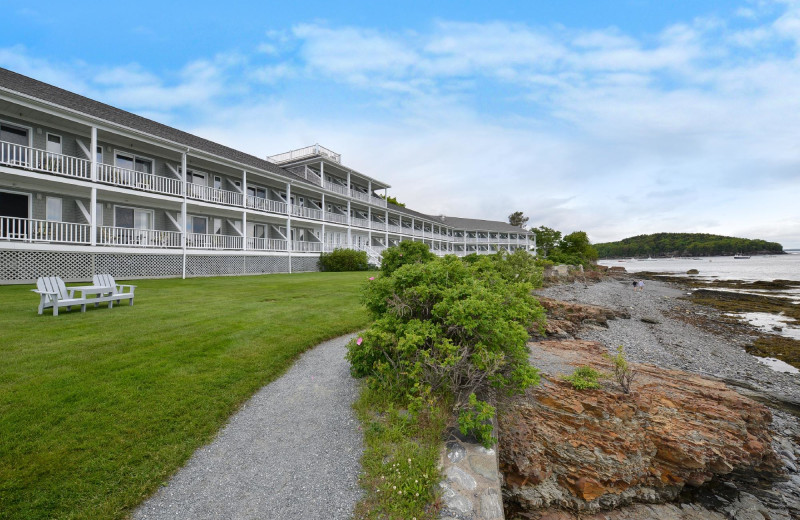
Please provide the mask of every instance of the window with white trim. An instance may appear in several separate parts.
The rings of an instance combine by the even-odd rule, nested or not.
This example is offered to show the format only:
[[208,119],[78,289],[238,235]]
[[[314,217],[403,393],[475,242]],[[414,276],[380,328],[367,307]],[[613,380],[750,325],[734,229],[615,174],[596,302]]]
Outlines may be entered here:
[[46,220],[54,222],[62,222],[62,199],[58,197],[49,197],[49,195],[46,199]]
[[62,154],[62,137],[59,135],[48,133],[46,135],[46,151],[49,153]]

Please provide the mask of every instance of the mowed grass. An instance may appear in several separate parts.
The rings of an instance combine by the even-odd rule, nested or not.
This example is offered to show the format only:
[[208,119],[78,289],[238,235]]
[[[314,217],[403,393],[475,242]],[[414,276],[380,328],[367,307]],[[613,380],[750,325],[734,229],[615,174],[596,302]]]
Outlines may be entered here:
[[87,519],[124,518],[183,465],[196,449],[210,441],[232,413],[260,387],[280,376],[303,351],[327,339],[366,327],[369,319],[358,298],[367,273],[312,273],[304,274],[137,281],[135,306],[88,308],[86,313],[60,311],[60,316],[37,315],[38,296],[30,292],[31,286],[0,286],[0,519]]

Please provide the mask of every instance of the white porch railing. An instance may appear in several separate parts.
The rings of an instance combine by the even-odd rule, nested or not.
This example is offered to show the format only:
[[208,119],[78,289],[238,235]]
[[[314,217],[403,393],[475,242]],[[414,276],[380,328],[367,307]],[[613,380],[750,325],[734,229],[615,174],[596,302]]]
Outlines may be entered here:
[[387,201],[381,197],[377,197],[373,195],[371,198],[370,202],[381,207],[386,208],[387,206]]
[[6,142],[0,142],[0,165],[16,167],[82,179],[91,179],[91,162],[87,160],[28,147]]
[[261,238],[249,237],[247,240],[247,246],[249,250],[276,251],[287,251],[287,240],[277,239]]
[[317,209],[303,207],[296,205],[292,205],[292,215],[307,218],[313,219],[322,220],[322,211]]
[[367,193],[352,189],[351,188],[350,193],[350,194],[352,198],[366,202],[370,202],[370,195]]
[[381,230],[385,231],[387,228],[387,224],[386,224],[382,222],[372,221],[371,224],[371,229],[377,230]]
[[187,247],[191,249],[207,249],[240,250],[243,246],[243,237],[239,236],[209,234],[189,233],[187,236]]
[[229,205],[242,206],[243,200],[243,194],[215,188],[193,184],[187,184],[187,196],[191,198],[211,202]]
[[292,241],[292,247],[293,251],[298,252],[321,252],[323,246],[322,242]]
[[322,185],[322,179],[320,175],[315,172],[310,168],[306,165],[288,168],[287,170],[298,176],[307,180],[317,185]]
[[388,227],[389,232],[395,233],[399,234],[404,232],[403,228],[401,226],[389,224]]
[[108,226],[100,226],[98,230],[97,244],[102,245],[130,247],[173,248],[180,248],[182,245],[181,233],[173,231],[151,230],[142,229],[124,228]]
[[105,164],[98,164],[97,180],[104,183],[119,186],[127,187],[152,192],[173,195],[182,195],[182,182],[176,179],[156,175],[127,169]]
[[369,224],[370,224],[369,220],[364,218],[352,217],[351,220],[351,225],[365,228],[369,228]]
[[423,231],[420,229],[414,229],[413,231],[413,235],[419,237],[423,236]]
[[347,215],[340,214],[329,212],[325,212],[324,217],[324,221],[345,224],[347,223]]
[[328,181],[325,181],[324,188],[328,190],[342,195],[348,195],[348,190],[347,186],[341,185],[340,184]]
[[58,222],[34,219],[28,219],[0,216],[0,240],[10,241],[43,242],[78,244],[90,244],[90,226],[85,224]]
[[249,194],[247,197],[247,207],[261,211],[285,214],[287,213],[287,204],[283,202],[254,196]]

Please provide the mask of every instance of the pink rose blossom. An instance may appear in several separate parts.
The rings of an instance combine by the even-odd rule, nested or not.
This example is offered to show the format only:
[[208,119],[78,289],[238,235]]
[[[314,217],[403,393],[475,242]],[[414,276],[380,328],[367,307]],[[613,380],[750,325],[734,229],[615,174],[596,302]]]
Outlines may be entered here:
[[369,281],[374,281],[375,279],[375,277],[371,277],[370,276]]
[[361,337],[359,337],[356,342],[359,346],[362,344],[363,340],[363,338]]

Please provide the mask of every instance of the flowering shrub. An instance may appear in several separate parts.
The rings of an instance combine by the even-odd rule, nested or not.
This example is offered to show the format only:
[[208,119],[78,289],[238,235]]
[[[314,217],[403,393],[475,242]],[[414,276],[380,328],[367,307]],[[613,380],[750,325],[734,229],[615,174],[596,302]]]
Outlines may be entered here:
[[530,283],[513,281],[482,263],[467,265],[455,257],[449,256],[425,262],[402,265],[392,273],[367,284],[363,297],[365,305],[375,318],[373,325],[362,334],[363,343],[350,342],[348,356],[355,377],[368,377],[371,382],[409,400],[413,412],[427,405],[441,393],[453,396],[456,410],[480,407],[479,401],[469,404],[469,394],[486,395],[490,387],[518,392],[538,382],[538,371],[528,363],[527,329],[545,319],[543,309],[532,296]]
[[434,254],[430,252],[428,245],[422,242],[403,241],[397,246],[388,248],[382,252],[381,272],[385,275],[390,275],[402,265],[427,262],[436,258]]

